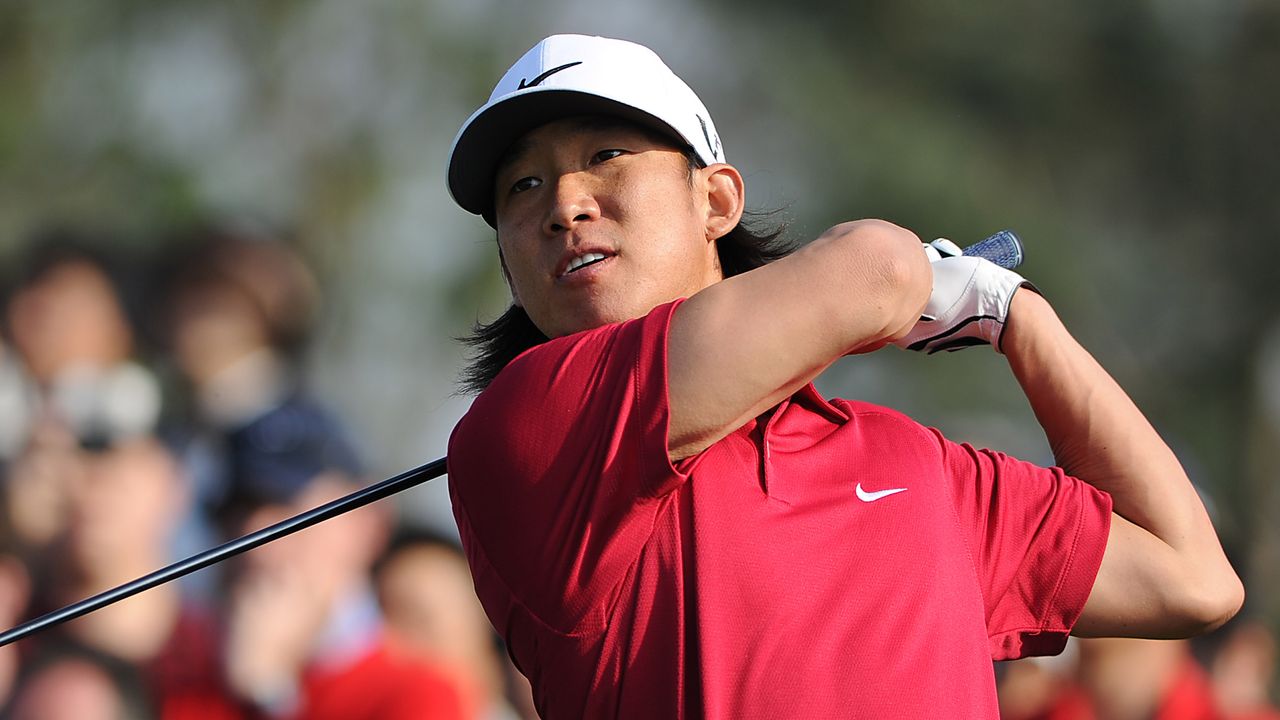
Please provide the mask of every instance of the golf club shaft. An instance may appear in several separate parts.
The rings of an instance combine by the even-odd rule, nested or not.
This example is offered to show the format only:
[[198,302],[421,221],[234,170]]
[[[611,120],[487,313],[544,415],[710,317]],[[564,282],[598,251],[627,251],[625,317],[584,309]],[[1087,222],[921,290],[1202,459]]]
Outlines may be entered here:
[[26,622],[0,634],[0,646],[4,646],[38,632],[71,620],[213,564],[220,562],[323,521],[366,505],[442,475],[446,472],[446,458],[440,458],[280,522],[179,561],[152,573]]

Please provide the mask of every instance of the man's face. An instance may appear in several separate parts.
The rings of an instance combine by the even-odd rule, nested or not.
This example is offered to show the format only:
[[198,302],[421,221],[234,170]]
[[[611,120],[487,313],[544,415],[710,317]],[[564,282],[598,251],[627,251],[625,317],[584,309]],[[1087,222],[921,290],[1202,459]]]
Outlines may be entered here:
[[693,294],[722,278],[714,240],[708,232],[709,204],[702,175],[695,171],[691,179],[686,157],[670,143],[634,126],[583,117],[553,122],[526,134],[513,148],[495,175],[495,210],[499,246],[515,299],[544,333],[554,337],[641,316],[659,304]]

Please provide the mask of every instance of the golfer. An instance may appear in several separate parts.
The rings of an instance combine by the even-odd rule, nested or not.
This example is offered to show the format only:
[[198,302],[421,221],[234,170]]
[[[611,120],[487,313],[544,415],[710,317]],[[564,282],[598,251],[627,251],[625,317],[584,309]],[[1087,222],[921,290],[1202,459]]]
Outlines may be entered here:
[[[545,38],[515,63],[456,137],[447,177],[455,201],[496,228],[498,255],[514,299],[509,312],[476,332],[480,353],[467,379],[483,389],[452,435],[448,455],[454,509],[480,599],[546,718],[997,718],[992,660],[1060,652],[1069,634],[1180,637],[1215,628],[1239,608],[1244,592],[1182,467],[1127,396],[1065,329],[1048,303],[1016,274],[882,220],[840,223],[785,258],[773,239],[744,227],[744,178],[726,159],[713,119],[695,93],[645,47],[613,39],[563,35]],[[880,351],[889,345],[936,351],[982,342],[1004,356],[1046,433],[1060,467],[1044,468],[950,440],[896,411],[855,400],[825,399],[810,381],[843,356]]]

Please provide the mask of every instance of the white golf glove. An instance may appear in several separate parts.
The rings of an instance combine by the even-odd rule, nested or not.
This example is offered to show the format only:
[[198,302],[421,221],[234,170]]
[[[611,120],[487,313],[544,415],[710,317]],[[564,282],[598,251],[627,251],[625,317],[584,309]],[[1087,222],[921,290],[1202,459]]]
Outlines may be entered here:
[[1037,292],[1033,286],[1018,274],[979,257],[963,256],[961,249],[948,239],[939,239],[923,246],[933,266],[933,290],[920,319],[908,335],[894,343],[903,348],[932,354],[941,350],[952,351],[975,345],[990,344],[1000,353],[1000,340],[1012,298],[1018,288],[1026,286]]

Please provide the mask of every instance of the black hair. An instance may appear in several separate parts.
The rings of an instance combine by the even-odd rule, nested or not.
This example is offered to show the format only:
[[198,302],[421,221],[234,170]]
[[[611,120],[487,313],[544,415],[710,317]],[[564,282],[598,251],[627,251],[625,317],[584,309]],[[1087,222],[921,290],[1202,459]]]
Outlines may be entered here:
[[252,222],[201,219],[172,233],[165,241],[172,248],[160,261],[152,299],[157,311],[153,331],[164,344],[171,344],[175,309],[185,298],[211,290],[233,294],[247,302],[262,323],[269,345],[286,360],[298,361],[305,352],[319,311],[321,291],[312,267],[304,257],[292,232]]
[[65,636],[54,635],[52,640],[40,644],[33,654],[22,661],[5,717],[11,717],[17,703],[21,702],[24,692],[38,676],[61,665],[70,664],[86,665],[98,672],[116,694],[119,704],[117,717],[127,720],[145,720],[158,717],[155,700],[139,667],[118,657]]
[[455,536],[446,534],[434,527],[422,524],[403,524],[395,529],[385,547],[373,564],[371,574],[375,577],[380,577],[390,562],[401,553],[407,550],[422,548],[430,548],[443,550],[455,556],[462,562],[466,563],[466,557],[462,547]]
[[[476,322],[470,335],[459,339],[475,350],[472,358],[459,377],[460,391],[468,393],[479,393],[487,387],[504,367],[524,351],[547,341],[548,337],[539,330],[522,307],[514,304],[491,323]],[[717,251],[723,274],[726,278],[760,267],[790,254],[796,247],[784,237],[785,223],[774,220],[778,211],[747,211],[737,226],[717,240]],[[702,166],[690,148],[684,152],[691,171]]]
[[146,268],[135,250],[124,247],[123,238],[108,230],[59,222],[42,226],[29,233],[19,254],[6,269],[0,301],[8,305],[18,294],[46,280],[58,269],[74,265],[85,265],[94,269],[106,282],[119,305],[121,314],[131,333],[138,334],[137,326],[144,300],[138,292],[144,283]]

